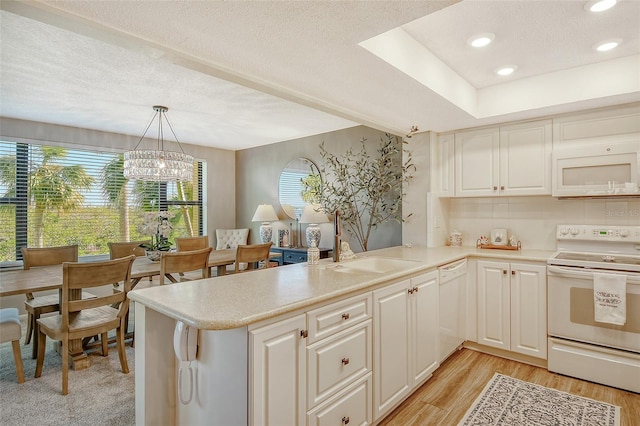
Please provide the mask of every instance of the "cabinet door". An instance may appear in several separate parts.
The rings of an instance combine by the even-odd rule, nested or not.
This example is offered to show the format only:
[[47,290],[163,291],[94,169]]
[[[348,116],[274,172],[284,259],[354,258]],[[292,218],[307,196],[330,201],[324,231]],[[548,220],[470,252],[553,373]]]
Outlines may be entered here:
[[410,375],[409,352],[408,301],[410,280],[405,280],[373,292],[374,322],[374,419],[376,420],[400,401],[409,393],[412,381]]
[[478,261],[477,277],[478,287],[477,291],[478,327],[478,343],[510,351],[510,300],[509,277],[509,262]]
[[488,128],[455,133],[455,193],[456,197],[467,196],[495,196],[499,194],[499,128]]
[[409,298],[411,319],[410,324],[410,350],[412,370],[412,387],[426,380],[438,366],[438,343],[439,339],[438,326],[438,270],[411,279],[411,287],[413,291]]
[[551,119],[500,127],[500,195],[551,195],[551,164],[552,126]]
[[431,170],[432,174],[432,192],[441,197],[453,197],[455,193],[454,190],[454,133],[446,133],[437,135],[437,141],[431,145],[432,147],[431,154],[433,159],[432,163],[433,165]]
[[251,331],[250,335],[252,359],[250,361],[251,369],[251,378],[250,425],[292,425],[305,423],[306,407],[305,401],[306,389],[306,368],[305,341],[299,333],[305,328],[305,315],[301,315]]
[[511,263],[511,350],[520,353],[540,358],[547,359],[547,338],[546,267],[542,265]]

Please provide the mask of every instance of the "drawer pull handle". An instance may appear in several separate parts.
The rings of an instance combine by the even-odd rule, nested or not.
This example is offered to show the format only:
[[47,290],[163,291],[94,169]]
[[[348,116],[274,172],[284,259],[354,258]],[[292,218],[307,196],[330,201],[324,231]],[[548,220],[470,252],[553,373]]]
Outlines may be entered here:
[[348,365],[350,361],[348,357],[344,357],[342,360],[342,364],[344,365]]
[[342,315],[342,319],[344,320],[348,320],[350,318],[350,314],[348,313],[343,313]]
[[346,416],[342,418],[342,423],[345,425],[349,423],[350,422],[350,418],[347,416]]

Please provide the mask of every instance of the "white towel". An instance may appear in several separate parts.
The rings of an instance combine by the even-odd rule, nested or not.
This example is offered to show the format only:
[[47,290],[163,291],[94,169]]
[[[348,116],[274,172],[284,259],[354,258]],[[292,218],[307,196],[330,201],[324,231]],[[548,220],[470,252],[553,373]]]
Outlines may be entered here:
[[618,274],[594,273],[594,290],[595,318],[595,322],[609,323],[619,325],[624,325],[626,321],[626,275]]

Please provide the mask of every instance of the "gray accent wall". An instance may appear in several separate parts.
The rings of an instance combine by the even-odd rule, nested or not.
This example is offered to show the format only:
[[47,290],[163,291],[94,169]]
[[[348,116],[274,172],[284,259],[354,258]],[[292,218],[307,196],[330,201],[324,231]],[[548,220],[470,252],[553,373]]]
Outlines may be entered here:
[[[281,220],[272,224],[274,231],[274,242],[277,228],[296,227],[296,220],[288,220],[279,203],[278,192],[278,184],[280,172],[290,160],[299,157],[305,157],[311,160],[321,168],[322,164],[319,146],[323,141],[328,151],[340,156],[351,146],[356,153],[360,150],[360,140],[364,137],[371,146],[368,151],[371,155],[379,145],[381,138],[386,139],[383,132],[364,126],[358,126],[346,129],[244,150],[236,151],[236,228],[250,228],[249,243],[259,243],[259,223],[250,222],[258,204],[272,204]],[[395,221],[388,221],[372,231],[369,243],[370,250],[402,244],[402,225]],[[332,248],[332,224],[321,224],[322,237],[320,247]],[[344,229],[342,239],[349,242],[354,252],[362,251],[356,239],[352,239]],[[303,237],[307,225],[302,225],[301,228]]]

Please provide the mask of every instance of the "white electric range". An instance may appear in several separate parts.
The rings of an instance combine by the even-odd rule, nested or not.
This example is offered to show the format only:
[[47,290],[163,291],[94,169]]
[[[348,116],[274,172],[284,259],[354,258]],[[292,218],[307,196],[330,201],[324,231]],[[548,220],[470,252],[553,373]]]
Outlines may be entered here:
[[[557,230],[557,252],[547,261],[548,291],[548,370],[640,393],[640,226],[558,225]],[[596,315],[594,291],[594,282],[596,274],[618,280],[622,277],[626,290],[623,298],[615,302],[625,303],[626,311],[622,325],[604,321]]]

